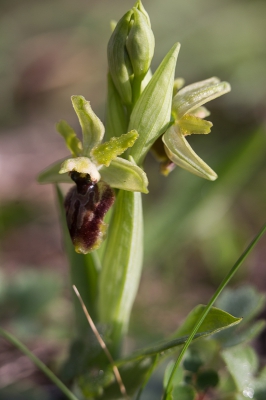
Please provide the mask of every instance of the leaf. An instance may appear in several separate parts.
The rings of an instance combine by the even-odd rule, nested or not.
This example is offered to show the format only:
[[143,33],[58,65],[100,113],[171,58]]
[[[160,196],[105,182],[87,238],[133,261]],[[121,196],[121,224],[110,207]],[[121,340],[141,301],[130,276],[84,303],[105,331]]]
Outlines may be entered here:
[[58,131],[65,140],[66,145],[74,157],[80,156],[82,152],[82,144],[81,142],[76,135],[75,131],[69,126],[67,122],[62,120],[56,126],[57,131]]
[[[158,353],[162,353],[169,349],[171,349],[183,345],[187,341],[188,337],[202,313],[205,311],[206,306],[202,305],[199,305],[192,310],[189,314],[185,321],[175,334],[176,339],[171,338],[154,344],[154,345],[140,350],[128,357],[117,361],[118,365],[125,362],[136,359],[140,359],[145,357],[154,355]],[[195,339],[211,335],[219,331],[239,323],[241,320],[240,318],[236,318],[220,309],[212,307],[199,329],[197,334],[195,335]]]
[[136,129],[139,134],[139,138],[130,153],[138,165],[142,163],[147,152],[155,141],[167,128],[170,121],[173,85],[176,61],[180,47],[180,43],[176,43],[168,53],[156,71],[136,103],[131,115],[129,125],[129,130]]
[[130,147],[132,147],[139,136],[136,130],[133,130],[129,132],[118,137],[113,137],[107,142],[98,145],[93,148],[90,154],[95,162],[99,165],[104,165],[108,167],[111,161],[121,154]]
[[[165,389],[166,387],[173,369],[175,363],[172,359],[168,364],[165,370],[163,381],[163,385]],[[178,385],[178,384],[182,382],[183,376],[183,368],[180,366],[175,373],[173,380],[173,387]]]
[[196,175],[209,180],[213,180],[217,179],[217,174],[196,154],[189,144],[185,138],[183,133],[180,129],[177,124],[173,125],[167,130],[162,139],[165,145],[165,150],[167,155],[170,159],[173,162],[177,165]]
[[45,169],[38,175],[37,179],[38,183],[42,184],[55,183],[72,183],[73,185],[73,182],[68,174],[59,174],[59,169],[60,171],[62,163],[67,159],[63,159],[61,160],[56,162]]
[[112,137],[118,137],[125,133],[126,133],[128,124],[126,116],[124,107],[123,106],[122,101],[115,87],[110,74],[108,74],[107,98],[106,115],[106,121],[105,126],[106,130],[105,135],[105,139],[109,139]]
[[193,387],[189,385],[181,385],[181,384],[175,387],[174,388],[172,392],[172,399],[175,400],[196,400],[197,393]]
[[247,347],[237,346],[237,347],[222,351],[221,355],[225,362],[229,371],[231,374],[234,380],[238,390],[248,397],[252,398],[254,393],[254,374],[256,373],[258,366],[258,360],[257,356],[255,352],[251,347]]
[[185,114],[222,95],[229,92],[231,89],[230,85],[226,82],[222,82],[220,83],[203,85],[196,88],[196,84],[190,86],[194,88],[188,90],[189,86],[184,88],[179,91],[173,99],[173,103],[172,107],[174,113],[176,113],[178,119],[182,118]]
[[71,97],[72,104],[77,115],[82,129],[83,139],[83,155],[88,157],[92,148],[101,142],[103,138],[105,129],[101,121],[93,111],[91,107],[89,102],[82,96],[75,95]]
[[110,327],[112,340],[115,346],[119,346],[121,337],[127,330],[131,310],[138,287],[142,265],[142,250],[143,231],[142,208],[141,194],[122,190],[118,195],[115,203],[106,243],[105,251],[102,262],[102,271],[100,275],[99,298],[99,309],[100,321]]
[[187,114],[185,114],[178,123],[183,135],[200,134],[209,134],[213,125],[210,121],[207,121],[193,115]]
[[148,193],[148,189],[147,188],[148,184],[148,180],[146,175],[144,171],[133,162],[118,157],[112,161],[108,168],[103,166],[100,170],[101,177],[105,181],[112,187],[129,191]]
[[244,285],[240,287],[235,289],[226,288],[224,292],[218,300],[217,299],[216,306],[238,317],[243,317],[243,322],[242,324],[249,321],[256,316],[262,311],[265,304],[265,295],[257,291],[253,286],[248,285]]

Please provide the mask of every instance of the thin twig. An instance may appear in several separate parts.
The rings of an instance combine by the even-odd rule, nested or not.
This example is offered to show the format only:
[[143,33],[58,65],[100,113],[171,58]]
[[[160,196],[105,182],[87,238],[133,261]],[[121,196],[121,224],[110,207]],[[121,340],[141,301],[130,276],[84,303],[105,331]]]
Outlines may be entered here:
[[116,365],[114,365],[114,361],[111,354],[108,349],[100,334],[95,325],[84,303],[78,290],[74,284],[73,288],[80,302],[85,315],[92,330],[99,343],[106,355],[109,361],[112,365],[113,371],[114,374],[120,389],[121,393],[125,399],[129,399],[128,398],[125,386],[123,383],[120,373]]

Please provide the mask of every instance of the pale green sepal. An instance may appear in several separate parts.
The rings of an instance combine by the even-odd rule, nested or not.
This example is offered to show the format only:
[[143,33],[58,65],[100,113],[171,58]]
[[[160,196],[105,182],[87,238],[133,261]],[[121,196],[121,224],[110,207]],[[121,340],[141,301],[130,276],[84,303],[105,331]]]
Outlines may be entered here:
[[175,96],[180,89],[184,86],[185,82],[186,81],[182,78],[177,78],[174,80],[173,89],[173,97]]
[[210,121],[207,121],[190,114],[185,114],[178,123],[183,135],[200,134],[209,134],[213,125]]
[[166,130],[169,124],[171,116],[171,112],[172,94],[174,77],[176,62],[180,47],[179,42],[172,47],[156,71],[135,105],[130,119],[129,130],[136,129],[139,134],[139,138],[130,152],[137,164],[141,164],[148,151],[157,138]]
[[93,111],[90,105],[90,102],[88,101],[82,96],[75,95],[71,97],[72,103],[79,120],[82,129],[83,139],[83,155],[88,156],[92,148],[102,141],[104,134],[104,130],[105,132],[104,126],[100,120]]
[[183,92],[186,88],[180,90],[177,94],[173,99],[173,103],[172,107],[173,111],[179,119],[184,115],[194,109],[199,107],[204,104],[224,94],[229,92],[231,89],[230,85],[226,82],[222,82],[213,85],[203,86],[196,89]]
[[133,130],[129,132],[118,137],[113,137],[107,142],[100,144],[93,148],[90,154],[94,162],[98,165],[104,165],[108,167],[111,161],[121,154],[130,147],[132,147],[139,136],[136,130]]
[[118,137],[125,133],[126,133],[128,123],[124,107],[120,96],[116,89],[111,77],[108,73],[108,77],[107,96],[106,118],[105,129],[105,140],[109,140],[110,138],[115,136]]
[[141,0],[139,0],[135,3],[134,7],[135,7],[145,16],[147,24],[151,27],[151,24],[149,16],[142,3]]
[[61,160],[54,163],[45,169],[38,175],[37,179],[38,183],[42,184],[67,183],[74,183],[71,179],[68,174],[59,174],[59,171],[64,160]]
[[99,294],[99,316],[100,322],[108,326],[111,332],[111,341],[114,347],[113,352],[115,356],[121,344],[121,338],[127,331],[130,313],[138,287],[142,265],[143,246],[142,242],[143,238],[143,230],[142,207],[141,194],[123,190],[119,192],[115,202],[113,213],[108,233],[104,256],[102,262],[102,270],[100,275]]
[[78,158],[73,158],[65,160],[62,164],[59,173],[62,174],[73,171],[76,171],[80,173],[89,174],[91,179],[93,182],[97,182],[100,180],[101,176],[98,171],[94,163],[87,157],[76,157]]
[[134,73],[134,77],[139,77],[143,78],[146,74],[150,67],[151,61],[153,57],[154,53],[155,41],[153,33],[150,27],[147,23],[147,19],[145,15],[140,11],[137,8],[133,7],[134,17],[134,21],[133,25],[130,30],[126,43],[127,50],[130,58]]
[[129,29],[130,25],[130,20],[133,12],[134,11],[130,10],[120,19],[115,28],[112,34],[108,43],[107,53],[108,59],[109,70],[112,77],[114,83],[123,101],[126,105],[130,105],[132,98],[132,92],[131,88],[130,79],[131,72],[128,68],[125,58],[126,42]]
[[145,172],[133,162],[117,157],[119,158],[114,159],[108,167],[103,166],[100,170],[102,180],[109,184],[111,187],[128,191],[148,193],[148,189],[147,188],[148,184],[148,180]]
[[72,127],[70,127],[66,121],[63,120],[56,124],[56,128],[57,130],[65,140],[66,145],[74,157],[79,156],[81,155],[82,151],[82,144],[81,142],[76,135],[76,134]]
[[202,119],[207,117],[211,114],[209,110],[203,106],[201,106],[191,111],[190,114],[191,114],[197,117]]
[[217,179],[217,174],[195,153],[185,138],[178,126],[175,124],[170,127],[163,136],[162,139],[165,145],[165,150],[168,157],[177,165],[189,171],[196,175],[209,180],[213,180]]
[[220,79],[216,77],[212,77],[205,80],[199,81],[192,84],[186,86],[181,89],[179,93],[181,94],[185,94],[189,92],[193,93],[196,90],[203,88],[207,88],[216,84],[220,83]]

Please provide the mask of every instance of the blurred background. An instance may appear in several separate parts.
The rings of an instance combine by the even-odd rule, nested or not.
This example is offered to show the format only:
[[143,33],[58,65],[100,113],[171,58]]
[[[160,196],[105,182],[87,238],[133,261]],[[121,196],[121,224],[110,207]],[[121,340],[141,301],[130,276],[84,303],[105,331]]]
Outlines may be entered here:
[[[205,181],[177,168],[167,179],[159,175],[159,165],[149,156],[146,162],[150,193],[144,196],[145,228],[145,259],[143,276],[131,320],[128,348],[167,336],[174,330],[190,310],[198,303],[206,303],[224,276],[266,220],[266,130],[265,126],[266,96],[266,45],[266,0],[226,0],[214,2],[210,0],[147,0],[142,1],[150,16],[156,41],[156,49],[153,65],[153,71],[176,40],[182,43],[175,76],[184,78],[187,84],[214,76],[230,82],[232,89],[231,93],[208,104],[214,126],[210,135],[193,137],[189,140],[195,150],[220,176],[216,182]],[[134,3],[130,0],[45,0],[0,0],[0,167],[1,173],[0,206],[0,312],[1,326],[12,332],[29,346],[49,367],[56,368],[65,356],[69,340],[73,331],[73,320],[67,261],[62,249],[54,187],[37,185],[36,176],[43,168],[67,154],[62,140],[55,130],[55,122],[64,118],[79,132],[78,123],[70,102],[70,95],[80,94],[90,101],[95,112],[104,121],[107,71],[106,48],[110,32],[110,19],[118,20]],[[26,358],[5,341],[0,338],[0,399],[57,399],[54,389]],[[266,289],[266,237],[259,243],[231,285],[237,287],[246,281],[264,293]],[[261,335],[261,357],[266,355],[265,335]]]

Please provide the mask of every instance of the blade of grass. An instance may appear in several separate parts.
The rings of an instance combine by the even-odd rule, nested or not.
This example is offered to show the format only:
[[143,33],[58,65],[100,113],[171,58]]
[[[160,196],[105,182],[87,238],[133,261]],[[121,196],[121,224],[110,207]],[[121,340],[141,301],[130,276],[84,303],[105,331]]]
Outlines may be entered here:
[[200,317],[188,339],[183,348],[175,364],[171,374],[166,388],[164,393],[163,400],[167,400],[167,395],[171,392],[173,379],[176,371],[179,366],[186,351],[207,315],[213,305],[222,291],[226,286],[237,271],[256,244],[266,231],[266,223],[257,235],[247,248],[242,254],[231,269],[227,275],[221,283],[209,302],[201,317]]
[[0,329],[0,335],[10,342],[30,359],[52,382],[64,393],[69,400],[79,400],[64,384],[42,361],[37,357],[21,342],[10,333],[1,328]]

